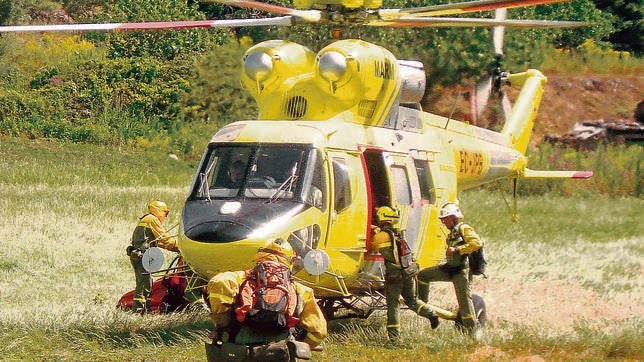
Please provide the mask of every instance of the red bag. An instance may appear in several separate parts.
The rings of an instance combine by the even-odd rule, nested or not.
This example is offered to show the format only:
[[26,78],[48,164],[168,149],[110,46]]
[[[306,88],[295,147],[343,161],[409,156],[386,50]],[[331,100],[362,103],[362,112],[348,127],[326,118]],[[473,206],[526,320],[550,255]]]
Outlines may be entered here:
[[[186,278],[178,275],[169,275],[156,280],[152,286],[150,305],[150,310],[147,312],[158,313],[167,313],[182,309],[187,306],[183,297],[186,284]],[[124,294],[119,300],[117,304],[117,308],[128,310],[132,310],[135,291],[133,290]]]
[[295,326],[299,322],[299,318],[295,317],[297,305],[297,295],[294,280],[293,282],[290,268],[278,262],[270,261],[258,262],[241,286],[237,298],[236,316],[240,323],[262,330],[275,332],[282,331]]
[[[151,294],[150,309],[148,312],[157,313],[166,313],[184,309],[189,306],[184,298],[184,293],[187,283],[185,271],[167,274],[153,282]],[[117,304],[117,308],[128,310],[133,309],[133,300],[135,291],[133,290],[124,294],[119,300]],[[175,265],[180,268],[184,264],[178,256],[172,261],[171,266]]]

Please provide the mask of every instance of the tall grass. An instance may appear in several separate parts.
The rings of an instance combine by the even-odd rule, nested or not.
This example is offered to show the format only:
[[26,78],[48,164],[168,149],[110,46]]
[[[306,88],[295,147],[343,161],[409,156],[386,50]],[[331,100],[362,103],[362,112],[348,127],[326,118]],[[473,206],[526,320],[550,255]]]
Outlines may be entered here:
[[[0,138],[0,291],[0,335],[5,343],[0,344],[0,360],[112,361],[121,360],[187,361],[204,360],[203,344],[212,326],[206,316],[197,314],[155,315],[138,316],[114,308],[120,296],[135,287],[130,264],[124,252],[133,228],[149,198],[163,198],[173,210],[167,225],[177,224],[181,203],[191,179],[194,166],[158,155],[129,150]],[[324,351],[313,354],[316,361],[362,361],[505,360],[528,359],[563,360],[641,360],[644,346],[641,334],[643,323],[642,236],[644,232],[639,211],[643,209],[644,200],[634,197],[614,198],[592,194],[525,196],[519,200],[520,223],[512,223],[500,195],[484,190],[464,192],[460,197],[466,218],[486,240],[491,279],[495,284],[478,279],[473,288],[488,300],[490,319],[483,342],[477,343],[457,333],[449,321],[434,331],[427,322],[404,310],[402,336],[408,347],[383,348],[386,337],[384,312],[377,312],[367,320],[350,319],[330,322],[330,337],[323,343]],[[600,303],[627,298],[633,303],[630,317],[601,321],[590,315],[577,321],[574,327],[562,330],[526,319],[525,323],[501,319],[500,301],[492,285],[520,284],[544,280],[563,280],[598,296],[587,303]],[[440,285],[432,288],[432,302],[452,309],[454,305],[452,288]],[[535,291],[518,289],[523,301]],[[538,294],[526,303],[539,303]]]
[[615,197],[632,196],[638,197],[642,195],[642,187],[644,183],[644,175],[641,171],[644,167],[644,145],[640,144],[622,145],[611,145],[599,144],[595,150],[581,151],[570,148],[554,146],[544,142],[534,151],[528,153],[529,161],[528,166],[533,169],[540,170],[592,170],[594,174],[590,180],[583,181],[575,180],[547,179],[521,181],[519,190],[522,194],[535,195],[552,192],[564,195],[583,194],[590,195],[598,193]]

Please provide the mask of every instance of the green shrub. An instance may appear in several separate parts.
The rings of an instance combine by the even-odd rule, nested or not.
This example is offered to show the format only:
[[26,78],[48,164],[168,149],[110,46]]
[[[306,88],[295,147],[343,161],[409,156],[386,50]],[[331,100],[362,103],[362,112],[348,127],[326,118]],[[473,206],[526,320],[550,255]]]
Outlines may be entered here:
[[545,57],[540,69],[546,72],[570,73],[579,74],[629,74],[638,75],[644,73],[644,59],[635,56],[625,51],[616,51],[606,47],[602,47],[592,40],[588,40],[575,49],[556,49],[552,47],[548,48],[544,53]]

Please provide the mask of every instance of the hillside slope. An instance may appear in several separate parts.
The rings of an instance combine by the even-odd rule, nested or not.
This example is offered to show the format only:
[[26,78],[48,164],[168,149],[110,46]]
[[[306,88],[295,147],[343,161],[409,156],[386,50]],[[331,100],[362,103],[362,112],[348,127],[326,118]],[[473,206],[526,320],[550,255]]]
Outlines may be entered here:
[[[546,134],[560,135],[569,131],[575,123],[587,120],[633,120],[634,111],[638,102],[644,100],[644,76],[624,75],[586,75],[546,74],[548,81],[544,90],[543,98],[535,124],[533,136],[533,145],[539,144]],[[469,110],[469,104],[467,100],[469,89],[462,87],[450,89],[433,89],[428,98],[431,105],[429,111],[434,112],[447,116],[453,112],[453,117],[457,119],[462,118]],[[511,99],[519,92],[515,88],[509,91]],[[478,124],[483,127],[489,127],[489,121]],[[456,107],[453,105],[457,98]]]

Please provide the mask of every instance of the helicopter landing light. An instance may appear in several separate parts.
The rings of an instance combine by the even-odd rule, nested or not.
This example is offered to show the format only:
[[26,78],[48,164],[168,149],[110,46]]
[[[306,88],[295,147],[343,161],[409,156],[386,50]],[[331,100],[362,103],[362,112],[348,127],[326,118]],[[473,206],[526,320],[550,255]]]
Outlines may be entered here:
[[160,270],[163,264],[164,260],[164,256],[160,248],[156,247],[150,247],[144,252],[141,260],[143,268],[149,273],[152,273]]
[[322,250],[315,249],[308,252],[305,256],[303,260],[304,267],[307,272],[312,275],[320,275],[326,272],[328,268],[330,263],[330,259],[327,253]]
[[323,54],[319,57],[319,63],[318,68],[321,76],[328,81],[332,83],[337,81],[342,78],[345,73],[347,68],[347,64],[345,56],[338,52],[334,51],[330,51]]
[[244,61],[245,70],[248,77],[257,82],[259,82],[267,78],[273,68],[273,64],[271,56],[264,52],[255,52],[247,55]]
[[227,215],[234,214],[238,212],[241,207],[241,203],[237,201],[232,201],[234,202],[227,202],[223,204],[220,210],[220,214]]

